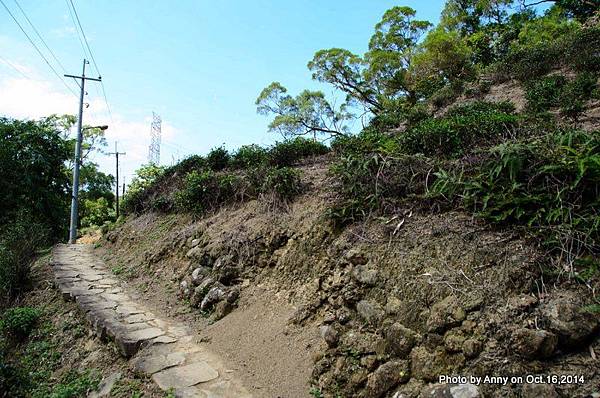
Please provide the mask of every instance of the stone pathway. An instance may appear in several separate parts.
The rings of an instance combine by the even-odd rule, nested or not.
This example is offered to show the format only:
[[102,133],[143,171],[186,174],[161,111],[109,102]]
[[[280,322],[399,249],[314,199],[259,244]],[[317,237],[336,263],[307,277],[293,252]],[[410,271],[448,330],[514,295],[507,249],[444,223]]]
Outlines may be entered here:
[[101,260],[94,255],[92,245],[58,245],[54,248],[52,264],[56,284],[66,300],[75,300],[84,313],[93,330],[101,339],[114,341],[122,355],[128,358],[133,371],[149,376],[163,391],[174,390],[177,397],[227,398],[251,396],[238,380],[234,378],[233,371],[227,369],[218,357],[194,342],[193,333],[185,326],[162,320],[130,296],[110,273]]

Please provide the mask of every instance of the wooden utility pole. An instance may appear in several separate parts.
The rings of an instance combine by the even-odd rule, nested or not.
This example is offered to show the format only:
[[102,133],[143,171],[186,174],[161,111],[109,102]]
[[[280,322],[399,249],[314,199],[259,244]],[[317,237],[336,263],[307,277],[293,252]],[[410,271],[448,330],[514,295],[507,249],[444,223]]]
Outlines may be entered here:
[[[117,142],[115,140],[115,152],[111,153],[108,153],[108,155],[115,155],[116,159],[116,179],[115,184],[116,190],[115,188],[116,196],[116,217],[118,220],[119,214],[119,187],[120,189],[119,182],[119,155],[126,155],[126,153],[124,152],[118,152],[117,146]],[[124,191],[124,187],[123,185],[123,189]]]

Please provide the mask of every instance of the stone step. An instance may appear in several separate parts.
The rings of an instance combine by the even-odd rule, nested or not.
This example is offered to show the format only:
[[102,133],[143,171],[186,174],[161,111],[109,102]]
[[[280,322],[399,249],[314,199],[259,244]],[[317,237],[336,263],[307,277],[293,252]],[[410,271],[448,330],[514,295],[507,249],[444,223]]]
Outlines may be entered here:
[[225,372],[223,366],[216,356],[193,342],[193,336],[185,325],[175,324],[159,318],[152,312],[143,306],[135,302],[118,280],[111,277],[105,266],[94,255],[92,245],[56,245],[53,251],[52,267],[54,274],[56,287],[61,291],[65,300],[74,300],[84,314],[94,333],[101,339],[114,341],[121,354],[130,359],[130,365],[135,372],[149,376],[162,389],[166,391],[174,389],[176,397],[252,397],[241,383],[233,378],[229,371]]

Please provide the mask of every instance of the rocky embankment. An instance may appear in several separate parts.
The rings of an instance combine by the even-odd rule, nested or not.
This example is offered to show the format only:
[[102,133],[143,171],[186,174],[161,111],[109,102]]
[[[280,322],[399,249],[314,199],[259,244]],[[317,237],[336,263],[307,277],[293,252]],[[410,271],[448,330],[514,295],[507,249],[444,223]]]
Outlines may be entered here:
[[[490,396],[521,397],[588,396],[599,393],[598,359],[598,316],[585,311],[593,296],[588,288],[562,275],[539,250],[511,231],[495,231],[459,212],[432,214],[411,211],[334,231],[323,216],[327,203],[326,185],[313,185],[313,189],[299,198],[286,210],[267,209],[256,200],[195,220],[186,216],[150,214],[134,217],[107,236],[106,246],[114,256],[126,257],[130,269],[144,267],[157,279],[178,286],[172,294],[217,325],[247,307],[236,307],[256,286],[271,285],[267,294],[283,298],[296,309],[289,318],[289,328],[313,330],[321,335],[321,343],[306,350],[313,363],[312,377],[306,381],[306,391],[316,396],[418,397],[446,396],[461,397]],[[564,383],[531,383],[527,375],[570,376]],[[465,376],[454,384],[439,384],[440,376]],[[264,350],[269,350],[269,341],[264,341]]]

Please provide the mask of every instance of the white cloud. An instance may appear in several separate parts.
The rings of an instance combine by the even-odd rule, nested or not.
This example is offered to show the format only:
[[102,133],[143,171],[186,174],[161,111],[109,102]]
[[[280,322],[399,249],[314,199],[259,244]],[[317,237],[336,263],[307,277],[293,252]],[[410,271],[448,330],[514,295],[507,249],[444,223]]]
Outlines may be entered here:
[[[48,81],[12,77],[3,73],[4,69],[0,67],[0,116],[22,119],[37,119],[54,114],[77,114],[78,108],[78,98],[59,85]],[[136,115],[147,113],[146,117],[130,118],[122,114],[112,106],[112,120],[109,116],[103,97],[98,95],[96,89],[90,89],[86,102],[90,104],[84,111],[84,125],[109,125],[106,135],[110,151],[114,151],[114,142],[118,140],[119,152],[127,152],[126,156],[121,157],[121,176],[125,176],[129,182],[135,170],[145,163],[147,159],[152,117],[151,110],[140,112],[131,112]],[[93,161],[97,162],[104,172],[114,174],[114,157],[95,155]],[[178,133],[177,128],[168,122],[163,121],[162,128],[162,136],[167,140],[174,140]],[[163,156],[164,160],[169,156]]]

